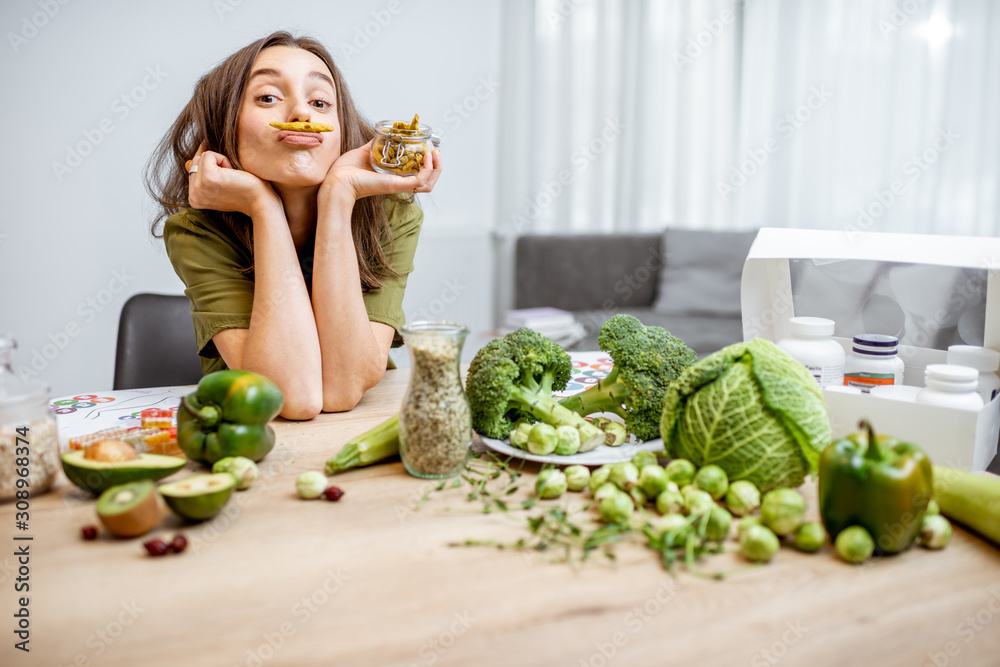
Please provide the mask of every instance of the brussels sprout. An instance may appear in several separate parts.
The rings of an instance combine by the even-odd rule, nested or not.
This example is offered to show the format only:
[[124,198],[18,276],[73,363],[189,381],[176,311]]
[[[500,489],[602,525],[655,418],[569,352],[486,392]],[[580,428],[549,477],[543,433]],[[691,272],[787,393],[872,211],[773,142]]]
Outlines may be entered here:
[[771,530],[762,525],[750,525],[740,536],[740,545],[741,553],[750,561],[758,562],[770,560],[778,550],[780,545],[778,538]]
[[581,491],[588,486],[591,476],[590,470],[586,466],[580,465],[570,465],[563,470],[566,477],[568,490],[573,491]]
[[743,533],[753,526],[758,526],[762,525],[761,521],[759,516],[745,516],[738,521],[737,526],[737,538],[742,537]]
[[632,457],[631,462],[636,465],[641,472],[643,468],[649,465],[654,465],[659,467],[658,461],[655,452],[644,450],[638,452]]
[[637,507],[642,507],[646,505],[648,501],[648,498],[644,492],[638,487],[635,487],[628,492],[633,501]]
[[805,500],[799,492],[793,489],[779,488],[769,492],[764,496],[761,508],[761,515],[762,523],[778,535],[783,536],[788,535],[795,531],[801,523],[806,509]]
[[683,487],[691,483],[696,473],[696,469],[693,463],[686,459],[674,459],[668,463],[665,468],[669,480],[675,482],[679,487]]
[[236,478],[237,483],[236,488],[239,490],[244,490],[250,488],[259,475],[259,470],[255,462],[247,457],[239,456],[233,457],[225,457],[216,461],[212,467],[212,473],[228,472]]
[[683,544],[688,535],[694,534],[695,530],[688,519],[680,514],[673,513],[651,519],[649,523],[653,536],[658,539],[662,539],[668,533],[673,533],[669,541],[672,545],[678,545]]
[[613,483],[620,489],[627,492],[636,487],[638,483],[639,471],[637,467],[631,462],[619,462],[612,465],[609,480]]
[[929,502],[925,512],[925,516],[934,515],[940,514],[940,509],[939,505],[935,499],[931,499]]
[[709,517],[706,524],[705,533],[705,539],[713,541],[722,541],[727,538],[732,526],[733,518],[731,514],[725,509],[719,506],[713,506],[709,512]]
[[925,547],[931,549],[940,549],[945,547],[950,541],[952,534],[952,527],[949,521],[944,517],[939,514],[924,516],[920,536],[920,544]]
[[556,447],[558,440],[555,427],[545,423],[539,423],[532,426],[529,433],[527,446],[530,453],[537,455],[547,455],[553,453]]
[[709,493],[713,499],[718,500],[725,496],[727,490],[729,485],[728,477],[724,471],[718,466],[709,464],[698,470],[693,479],[693,483],[696,487]]
[[328,479],[324,473],[319,471],[312,470],[301,473],[296,480],[296,489],[299,496],[304,499],[314,499],[319,497],[327,487],[328,483]]
[[619,524],[628,525],[635,507],[632,499],[626,492],[619,491],[614,494],[604,498],[600,501],[599,506],[600,517],[602,522],[610,524]]
[[656,498],[656,506],[658,511],[664,515],[674,514],[683,512],[685,505],[685,501],[682,495],[676,491],[672,491],[668,489],[659,494]]
[[606,435],[605,445],[612,447],[618,447],[626,441],[628,436],[626,428],[622,423],[612,421],[602,428]]
[[601,466],[592,472],[590,476],[590,480],[587,487],[593,496],[596,490],[609,481],[611,466],[609,463]]
[[526,450],[528,446],[528,440],[529,434],[532,428],[532,424],[527,422],[520,422],[514,430],[512,430],[509,436],[510,444],[514,447],[524,450]]
[[610,418],[602,416],[598,416],[592,420],[592,424],[602,431],[605,431],[606,427],[613,421]]
[[696,489],[686,494],[685,499],[685,506],[688,514],[698,514],[712,509],[716,505],[710,494],[705,491]]
[[874,551],[875,544],[873,539],[866,529],[860,526],[851,526],[838,533],[835,542],[835,546],[839,555],[848,563],[862,563],[871,557]]
[[818,551],[822,546],[826,538],[826,534],[822,523],[817,521],[802,523],[794,533],[794,547],[801,551],[811,553]]
[[563,425],[556,429],[557,442],[554,452],[559,455],[572,455],[578,452],[581,445],[581,438],[579,430],[576,427],[568,425]]
[[602,501],[606,497],[607,497],[621,490],[611,482],[604,482],[593,494],[594,500],[598,502]]
[[567,478],[563,471],[558,469],[545,469],[540,472],[536,480],[535,488],[536,494],[539,498],[548,499],[557,498],[567,491]]
[[745,516],[753,512],[756,508],[760,506],[761,499],[760,494],[756,486],[751,482],[744,480],[738,480],[731,483],[725,497],[725,503],[731,512],[737,516]]
[[666,490],[668,482],[666,471],[658,465],[646,465],[640,469],[638,485],[648,497],[653,498],[657,497]]

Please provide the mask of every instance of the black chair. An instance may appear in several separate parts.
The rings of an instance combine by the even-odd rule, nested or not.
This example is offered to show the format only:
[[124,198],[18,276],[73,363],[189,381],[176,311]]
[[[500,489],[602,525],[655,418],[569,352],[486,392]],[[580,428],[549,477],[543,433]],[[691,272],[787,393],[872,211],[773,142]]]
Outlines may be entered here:
[[202,378],[202,372],[192,323],[190,300],[184,295],[139,293],[130,297],[123,306],[119,321],[113,389],[122,389],[195,384]]

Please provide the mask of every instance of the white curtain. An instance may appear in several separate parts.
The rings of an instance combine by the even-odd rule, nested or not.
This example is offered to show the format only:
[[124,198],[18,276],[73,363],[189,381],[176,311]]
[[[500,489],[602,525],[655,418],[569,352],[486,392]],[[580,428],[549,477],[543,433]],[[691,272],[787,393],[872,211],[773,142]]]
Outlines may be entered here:
[[731,164],[736,144],[736,114],[739,97],[740,10],[732,0],[556,0],[514,1],[505,3],[504,99],[502,128],[499,230],[507,235],[549,231],[609,231],[661,229],[666,226],[726,227],[731,224],[733,204],[716,195],[715,176]]
[[[753,156],[769,137],[778,147],[730,198],[735,204],[734,227],[779,226],[993,236],[1000,232],[1000,4],[992,0],[790,1],[750,0],[744,12],[738,162],[753,171]],[[741,181],[741,174],[730,172],[721,179],[726,186]]]
[[505,2],[504,83],[498,234],[501,268],[513,235],[536,232],[657,230],[666,227],[745,229],[761,225],[934,233],[992,235],[1000,232],[1000,2],[990,0],[522,0]]

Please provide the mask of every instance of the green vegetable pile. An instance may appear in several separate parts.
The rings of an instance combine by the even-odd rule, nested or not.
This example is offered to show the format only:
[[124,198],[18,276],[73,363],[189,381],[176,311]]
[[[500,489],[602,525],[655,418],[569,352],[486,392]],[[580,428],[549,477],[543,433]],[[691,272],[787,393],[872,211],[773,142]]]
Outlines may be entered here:
[[564,349],[543,335],[529,329],[520,329],[500,338],[494,339],[481,348],[471,363],[466,381],[466,390],[471,406],[473,428],[484,435],[499,439],[507,438],[519,422],[541,422],[553,427],[570,426],[579,431],[581,444],[578,451],[589,451],[602,443],[605,436],[598,428],[573,411],[559,404],[552,392],[565,388],[571,373],[571,359]]
[[690,459],[697,466],[716,464],[733,480],[749,480],[763,493],[776,488],[800,486],[807,474],[816,470],[820,452],[830,442],[831,428],[824,400],[818,385],[805,367],[767,340],[760,338],[726,347],[685,369],[666,390],[660,428],[669,457]]

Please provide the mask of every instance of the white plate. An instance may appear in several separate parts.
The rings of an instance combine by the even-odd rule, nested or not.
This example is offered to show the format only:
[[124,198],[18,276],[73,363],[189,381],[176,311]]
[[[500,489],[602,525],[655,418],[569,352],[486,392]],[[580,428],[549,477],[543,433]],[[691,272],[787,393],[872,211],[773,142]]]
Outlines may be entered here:
[[531,461],[564,465],[580,464],[590,466],[596,466],[630,460],[638,451],[647,451],[662,452],[664,448],[662,438],[646,441],[638,441],[634,440],[624,443],[618,447],[612,447],[601,445],[588,452],[571,455],[535,455],[526,450],[522,450],[512,446],[506,441],[480,436],[483,442],[490,448],[498,452],[511,456]]

